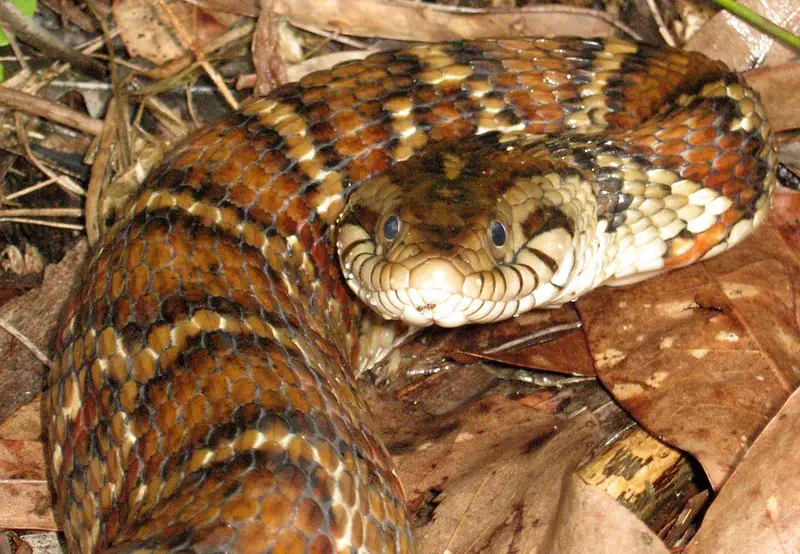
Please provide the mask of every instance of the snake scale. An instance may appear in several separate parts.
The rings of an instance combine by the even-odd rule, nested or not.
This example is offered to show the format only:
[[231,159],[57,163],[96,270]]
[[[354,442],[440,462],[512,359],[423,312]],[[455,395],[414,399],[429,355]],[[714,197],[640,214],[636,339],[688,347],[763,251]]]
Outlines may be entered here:
[[700,54],[609,39],[535,38],[432,44],[379,53],[307,76],[246,104],[238,112],[190,135],[165,158],[96,251],[66,312],[46,397],[49,461],[59,517],[71,552],[180,552],[365,553],[416,551],[403,491],[356,387],[356,371],[370,347],[364,305],[347,287],[388,317],[404,317],[413,325],[452,324],[508,318],[525,309],[563,303],[604,282],[627,282],[716,254],[743,238],[764,219],[775,184],[775,154],[762,105],[737,74]]

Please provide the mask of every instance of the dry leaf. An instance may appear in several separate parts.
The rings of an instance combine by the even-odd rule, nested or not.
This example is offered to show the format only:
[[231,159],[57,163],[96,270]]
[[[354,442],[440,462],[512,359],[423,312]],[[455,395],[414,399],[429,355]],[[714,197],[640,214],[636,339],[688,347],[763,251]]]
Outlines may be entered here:
[[420,552],[533,552],[552,530],[560,500],[562,483],[572,474],[578,463],[596,442],[597,426],[591,416],[578,417],[559,429],[553,417],[516,401],[487,396],[454,419],[450,419],[440,428],[447,432],[395,455],[398,474],[406,487],[409,504],[417,513],[426,512],[416,529]]
[[[494,325],[479,325],[460,328],[450,332],[447,340],[437,347],[438,351],[463,363],[483,360],[526,369],[595,377],[594,365],[583,334],[579,329],[557,331],[566,325],[578,322],[577,314],[571,304],[555,310],[529,312],[511,320]],[[515,342],[529,338],[548,338],[548,334],[552,334],[552,340],[526,347],[504,348]]]
[[0,424],[0,439],[6,439],[36,441],[42,439],[41,410],[42,412],[41,397],[37,396],[34,400],[22,406]]
[[768,67],[760,68],[749,71],[744,75],[748,84],[758,92],[765,107],[770,125],[776,132],[800,127],[800,111],[794,99],[800,86],[800,65],[794,62]]
[[761,554],[800,552],[800,450],[797,446],[800,442],[800,390],[795,392],[757,439],[710,508],[699,532],[684,552],[688,554],[705,554],[724,552],[757,552]]
[[[43,454],[43,443],[37,441],[1,439],[0,444],[0,480],[33,480],[46,481],[46,472]],[[0,505],[0,510],[4,509]]]
[[605,18],[602,12],[592,10],[551,5],[509,10],[480,10],[456,11],[451,8],[414,2],[390,2],[378,0],[341,0],[321,2],[314,0],[276,0],[274,8],[277,13],[298,24],[314,26],[349,35],[389,38],[398,40],[437,41],[470,38],[572,34],[582,36],[611,36],[616,30],[615,26]]
[[[714,59],[722,60],[731,68],[738,71],[745,71],[761,65],[775,66],[792,60],[797,56],[797,52],[790,47],[754,28],[748,23],[728,12],[723,10],[716,15],[697,32],[692,37],[685,46],[686,50],[695,50],[703,53]],[[752,9],[773,22],[795,33],[800,32],[800,4],[795,0],[738,0],[741,4]]]
[[[80,241],[64,258],[59,264],[48,266],[41,286],[9,301],[0,308],[0,319],[18,330],[41,349],[48,353],[63,306],[88,252],[85,241]],[[31,401],[42,389],[44,371],[41,363],[17,339],[0,329],[0,397],[3,401],[0,405],[0,422],[4,420],[20,406]]]
[[783,238],[790,246],[797,255],[800,255],[800,192],[784,188],[779,188],[773,199],[773,208],[770,213],[770,223],[777,228]]
[[[203,43],[221,35],[236,22],[240,16],[226,12],[206,9],[187,3],[172,3],[168,4],[171,15],[166,12],[161,3],[148,0],[117,0],[112,4],[113,14],[123,41],[131,57],[141,57],[158,65],[186,54],[192,46]],[[181,27],[176,29],[176,22]]]
[[582,553],[603,554],[668,554],[669,551],[663,543],[645,524],[603,491],[582,481],[579,477],[573,475],[566,481],[554,534],[552,541],[538,551],[545,552],[582,554]]
[[694,455],[701,463],[715,489],[721,485],[754,438],[800,381],[800,332],[797,313],[800,297],[800,262],[774,229],[764,225],[744,244],[711,260],[623,289],[601,288],[578,302],[599,377],[614,397],[646,428],[669,443]]
[[8,480],[0,479],[0,529],[53,530],[57,529],[51,506],[51,495],[45,480]]

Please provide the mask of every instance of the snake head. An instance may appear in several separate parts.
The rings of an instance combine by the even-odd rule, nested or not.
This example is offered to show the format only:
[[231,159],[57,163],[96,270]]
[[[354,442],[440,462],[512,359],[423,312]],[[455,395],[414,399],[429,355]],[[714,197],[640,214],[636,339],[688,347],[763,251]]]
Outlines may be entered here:
[[547,304],[561,292],[574,266],[575,224],[572,217],[547,199],[546,175],[553,170],[553,160],[536,149],[502,141],[497,133],[456,141],[447,141],[429,146],[407,161],[400,162],[378,176],[361,184],[350,196],[338,224],[337,251],[348,285],[360,298],[387,319],[400,319],[417,326],[437,325],[451,327],[471,323],[498,321]]

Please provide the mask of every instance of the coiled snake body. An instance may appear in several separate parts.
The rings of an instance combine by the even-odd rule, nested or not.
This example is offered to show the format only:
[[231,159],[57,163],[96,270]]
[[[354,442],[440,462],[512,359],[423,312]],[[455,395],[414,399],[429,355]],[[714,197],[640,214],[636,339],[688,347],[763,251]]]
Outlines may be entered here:
[[[50,374],[47,400],[50,465],[59,514],[71,551],[315,552],[411,552],[415,547],[402,490],[355,385],[355,370],[365,354],[364,305],[349,293],[346,283],[382,313],[418,325],[496,320],[530,308],[563,303],[604,282],[632,280],[718,253],[746,236],[764,217],[775,182],[775,156],[760,102],[734,73],[701,55],[613,40],[558,38],[447,43],[382,53],[308,76],[249,103],[237,113],[189,136],[168,156],[94,255],[66,316],[59,338],[60,360]],[[341,215],[339,237],[331,235]]]

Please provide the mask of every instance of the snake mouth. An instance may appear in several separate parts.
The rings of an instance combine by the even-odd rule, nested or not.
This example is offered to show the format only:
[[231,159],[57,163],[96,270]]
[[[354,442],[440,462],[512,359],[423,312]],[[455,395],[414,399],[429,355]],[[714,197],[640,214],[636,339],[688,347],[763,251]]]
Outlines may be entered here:
[[456,327],[467,324],[499,321],[511,317],[529,309],[533,303],[533,297],[528,297],[520,301],[497,302],[466,296],[462,294],[433,289],[418,289],[410,288],[397,290],[379,291],[366,290],[362,288],[358,294],[367,303],[386,318],[393,319],[401,319],[409,324],[421,327],[433,325],[444,327]]
[[540,285],[538,275],[529,268],[513,268],[506,266],[465,274],[446,258],[433,258],[409,270],[405,265],[388,261],[381,257],[364,253],[345,265],[350,271],[346,276],[347,284],[362,300],[387,319],[401,319],[411,325],[453,327],[474,323],[487,323],[507,319],[548,301],[559,289],[548,283]]

